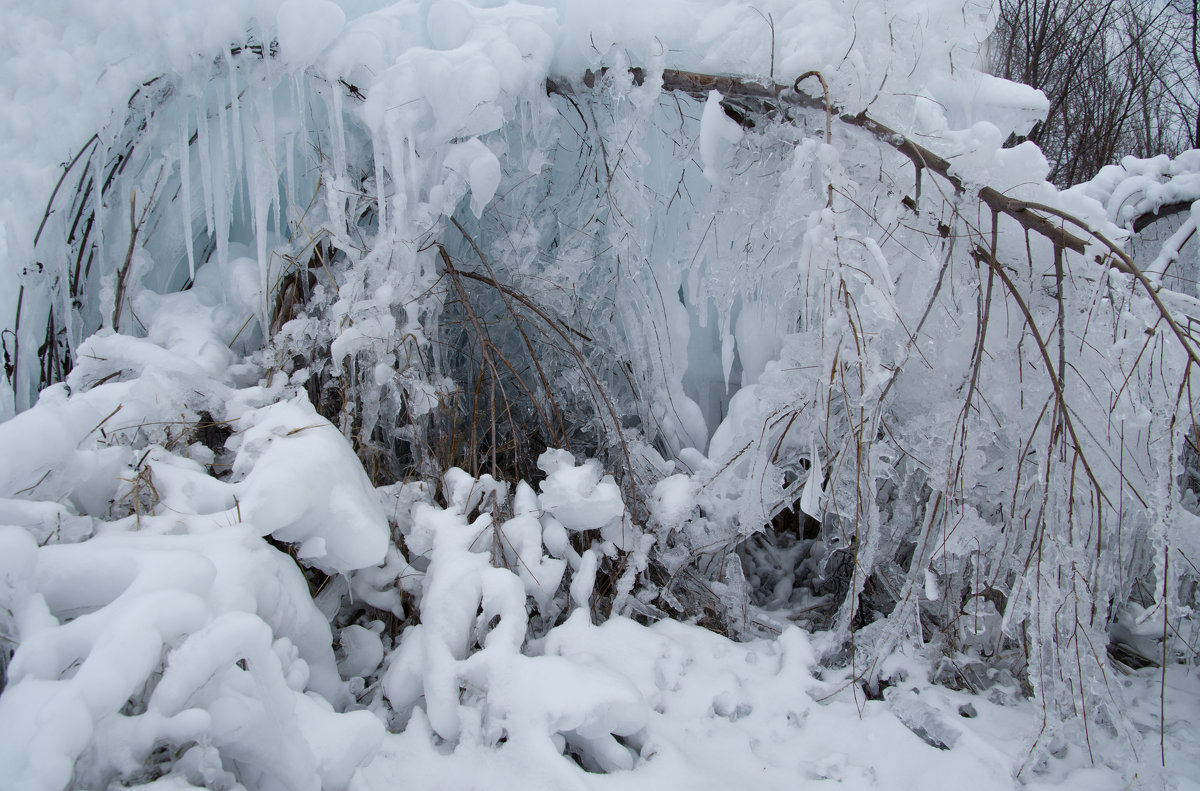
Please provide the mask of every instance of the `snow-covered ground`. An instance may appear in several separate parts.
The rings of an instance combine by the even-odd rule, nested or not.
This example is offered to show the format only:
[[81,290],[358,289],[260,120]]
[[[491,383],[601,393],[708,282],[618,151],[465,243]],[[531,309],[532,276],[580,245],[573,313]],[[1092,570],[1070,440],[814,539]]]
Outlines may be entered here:
[[[1033,449],[1054,378],[1036,380],[1016,308],[970,348],[982,278],[966,247],[991,221],[948,178],[1069,210],[1118,242],[1133,218],[1200,197],[1195,154],[1106,168],[1091,184],[1057,195],[1037,149],[999,145],[1046,110],[1042,95],[976,70],[993,9],[980,2],[398,2],[303,0],[6,2],[0,34],[0,313],[5,371],[0,399],[0,789],[446,789],[951,788],[1200,788],[1200,692],[1187,575],[1198,522],[1174,488],[1186,430],[1171,418],[1190,365],[1166,332],[1147,376],[1135,341],[1154,336],[1153,305],[1084,263],[1048,290],[1028,248],[1031,310],[1050,317],[1066,287],[1104,304],[1078,333],[1077,377],[1140,384],[1107,399],[1071,380],[1083,446],[1138,471],[1096,469],[1119,506],[1077,503],[1073,462]],[[663,93],[663,68],[784,82],[816,70],[847,118],[861,111],[949,159],[951,171],[923,179],[889,139],[809,109],[782,120],[761,107]],[[1200,318],[1188,255],[1196,214],[1184,212],[1165,252],[1134,251],[1172,309]],[[496,431],[552,430],[584,414],[516,470],[498,470]],[[787,506],[824,522],[820,536],[746,549]],[[493,399],[505,364],[547,416],[506,415]],[[868,506],[845,504],[850,435],[874,467]],[[468,386],[492,427],[454,424],[449,441],[433,429]],[[994,427],[938,420],[971,410],[977,379],[940,362],[972,358]],[[834,552],[859,551],[848,597],[818,590]],[[1135,670],[1106,656],[1110,618],[1126,644],[1168,662]],[[1023,497],[1062,518],[1028,534],[1013,526]],[[447,463],[467,435],[491,453],[472,473]],[[626,469],[618,476],[554,439],[572,440]],[[948,528],[925,509],[944,479]],[[499,293],[472,313],[464,281]],[[1171,595],[1136,590],[1139,580],[1167,577]],[[489,339],[453,357],[460,333]],[[499,349],[530,353],[520,372]],[[734,122],[740,106],[768,131]],[[1126,544],[1100,535],[1125,523]]]

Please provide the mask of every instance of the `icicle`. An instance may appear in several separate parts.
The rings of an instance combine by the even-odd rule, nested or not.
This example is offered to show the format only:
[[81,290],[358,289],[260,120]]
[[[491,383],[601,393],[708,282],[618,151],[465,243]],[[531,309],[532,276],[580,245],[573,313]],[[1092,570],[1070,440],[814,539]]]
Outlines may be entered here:
[[293,231],[289,224],[293,219],[299,224],[304,221],[301,213],[307,202],[307,196],[300,193],[300,186],[297,181],[296,158],[296,140],[307,140],[307,104],[302,93],[302,73],[293,73],[291,77],[291,95],[293,107],[292,117],[297,127],[284,138],[286,175],[285,190],[289,208],[281,222],[281,232],[291,239]]
[[391,128],[385,127],[384,133],[385,141],[374,141],[378,151],[381,142],[390,156],[391,164],[391,175],[396,188],[393,192],[393,198],[395,211],[393,212],[396,222],[400,222],[405,215],[408,201],[409,180],[403,158],[405,156],[403,146],[404,142],[400,132]]
[[823,518],[822,507],[824,470],[816,440],[814,438],[811,443],[809,475],[803,488],[800,503],[800,508],[802,512],[819,521]]
[[382,158],[378,153],[374,158],[374,162],[376,189],[376,197],[378,216],[378,223],[381,234],[382,234],[387,225],[387,213],[385,189],[384,174]]
[[251,192],[250,209],[254,230],[260,282],[260,325],[265,328],[269,326],[269,310],[267,303],[271,285],[270,280],[270,259],[268,254],[267,221],[270,205],[268,186],[272,183],[269,174],[269,165],[266,161],[266,155],[256,148],[247,159],[248,168],[247,185]]
[[[310,137],[310,131],[308,125],[310,114],[312,110],[308,95],[305,91],[306,86],[302,83],[303,77],[302,73],[293,75],[295,118],[298,123],[298,128],[296,132],[296,139],[300,141],[307,141]],[[292,189],[296,189],[297,185],[293,176]],[[294,199],[301,200],[301,196],[293,194]]]
[[[244,144],[243,137],[244,132],[241,118],[240,103],[237,80],[237,70],[231,56],[227,52],[226,59],[228,65],[229,87],[229,97],[231,121],[231,136],[233,148],[233,159],[230,174],[236,174],[245,172]],[[240,189],[241,179],[235,178],[233,182],[233,197],[236,202],[240,198],[244,200],[245,196]],[[244,212],[249,208],[243,203],[240,208]]]
[[190,176],[190,156],[188,114],[185,108],[179,123],[179,144],[180,148],[179,161],[181,184],[181,201],[183,225],[183,239],[188,261],[189,280],[195,280],[195,257],[193,240],[192,225],[191,185]]
[[[407,167],[408,177],[406,181],[407,185],[407,192],[406,205],[416,207],[420,202],[420,189],[419,185],[423,182],[419,155],[416,150],[415,135],[410,133],[405,140],[406,145]],[[403,215],[398,214],[397,218],[402,219]]]
[[199,98],[197,121],[197,146],[199,154],[201,182],[202,188],[206,228],[206,232],[210,238],[215,237],[214,203],[215,199],[213,187],[208,108],[202,94]]
[[732,369],[735,355],[735,349],[734,336],[729,330],[728,321],[723,319],[721,323],[720,339],[721,341],[721,355],[723,378],[726,394],[728,394]]
[[[102,277],[106,272],[105,258],[106,258],[104,203],[102,196],[104,180],[103,166],[108,160],[111,149],[108,141],[103,139],[96,147],[91,161],[94,171],[92,178],[95,186],[91,193],[94,222],[93,227],[95,250],[95,261]],[[99,308],[102,314],[101,325],[106,324],[108,320],[102,317],[108,315],[108,311],[102,304]]]
[[[285,189],[290,210],[296,212],[299,208],[296,202],[301,198],[297,193],[298,186],[296,182],[295,153],[295,146],[296,136],[294,132],[286,135],[284,140],[285,154],[285,169],[286,174]],[[288,217],[281,209],[281,214],[286,215],[279,218],[279,230],[290,240],[292,234]]]
[[688,303],[692,313],[697,318],[699,328],[708,329],[709,310],[707,308],[710,301],[709,294],[704,284],[707,267],[702,262],[699,267],[694,266],[699,254],[692,259],[694,268],[686,279],[688,298]]
[[250,141],[253,153],[247,164],[253,175],[251,200],[260,275],[261,303],[260,325],[266,329],[269,325],[269,311],[268,300],[271,290],[270,258],[268,252],[268,222],[278,194],[277,183],[277,164],[274,160],[275,122],[271,93],[261,81],[252,90],[252,105],[255,123],[247,127],[247,134],[253,133],[257,138]]
[[[329,96],[322,92],[326,114],[326,128],[331,151],[320,150],[318,166],[326,181],[323,192],[327,216],[331,223],[340,227],[348,227],[349,223],[345,223],[345,203],[339,191],[343,189],[342,178],[345,169],[344,132],[341,116],[342,105],[339,87],[332,87]],[[320,130],[314,130],[317,140],[322,141]]]
[[347,172],[346,149],[346,141],[343,114],[343,101],[340,89],[334,88],[332,92],[332,115],[330,122],[332,132],[333,154],[333,168],[335,180],[342,181]]
[[223,87],[217,82],[218,134],[220,142],[220,162],[214,172],[214,206],[216,223],[215,234],[218,260],[223,266],[227,264],[229,259],[228,243],[230,230],[232,202],[230,143],[229,119],[225,109],[225,93]]

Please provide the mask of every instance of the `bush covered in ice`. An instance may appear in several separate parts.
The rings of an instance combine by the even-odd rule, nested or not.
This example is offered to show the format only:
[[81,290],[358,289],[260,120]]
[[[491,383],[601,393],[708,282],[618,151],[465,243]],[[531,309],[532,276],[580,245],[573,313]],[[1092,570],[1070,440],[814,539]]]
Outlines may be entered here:
[[583,787],[598,773],[620,773],[632,787],[794,786],[797,778],[883,787],[993,780],[1124,786],[1149,753],[1188,754],[1187,695],[1151,713],[1144,665],[1195,664],[1199,466],[1190,375],[1200,361],[1190,328],[1197,319],[1196,156],[1125,161],[1060,194],[1035,146],[1001,147],[1047,112],[1042,94],[980,73],[975,64],[993,9],[973,0],[837,3],[344,2],[181,3],[169,12],[109,1],[78,9],[10,8],[0,199],[0,417],[0,775],[20,789],[477,787],[522,776],[522,786]]

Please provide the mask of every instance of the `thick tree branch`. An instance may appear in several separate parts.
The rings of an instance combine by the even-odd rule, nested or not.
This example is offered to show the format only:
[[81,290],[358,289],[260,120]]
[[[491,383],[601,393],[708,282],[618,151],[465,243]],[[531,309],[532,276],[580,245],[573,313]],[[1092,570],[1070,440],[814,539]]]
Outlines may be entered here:
[[[799,107],[824,113],[827,109],[824,100],[779,84],[768,85],[732,76],[706,74],[669,69],[662,74],[663,90],[682,92],[702,101],[714,89],[727,98],[745,102],[763,111],[774,108]],[[909,158],[918,168],[927,168],[942,177],[958,192],[969,191],[962,179],[951,172],[952,165],[948,160],[870,117],[864,112],[851,114],[834,109],[832,116],[842,123],[863,129]],[[1086,249],[1086,243],[1046,217],[1032,210],[1026,202],[1007,196],[990,187],[978,188],[977,196],[993,210],[1011,217],[1023,227],[1048,239],[1052,244],[1081,253]],[[569,96],[576,92],[567,80],[547,79],[546,92]],[[645,76],[644,70],[636,68],[630,70],[636,84],[642,84]],[[584,86],[594,87],[596,75],[589,70],[585,75]]]

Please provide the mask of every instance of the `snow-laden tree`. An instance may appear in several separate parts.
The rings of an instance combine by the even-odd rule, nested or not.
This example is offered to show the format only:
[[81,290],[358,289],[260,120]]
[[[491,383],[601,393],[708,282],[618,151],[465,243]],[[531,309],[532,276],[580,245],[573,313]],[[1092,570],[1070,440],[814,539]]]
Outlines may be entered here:
[[[5,384],[16,416],[0,425],[0,565],[6,686],[0,699],[0,757],[29,788],[185,783],[213,788],[345,788],[358,765],[389,755],[382,725],[409,735],[406,750],[513,756],[560,772],[625,770],[676,758],[663,733],[669,686],[662,662],[683,676],[697,653],[738,668],[766,656],[774,670],[736,670],[736,691],[696,693],[716,718],[823,722],[809,669],[818,663],[859,696],[879,698],[926,744],[951,749],[963,732],[912,691],[929,685],[1036,698],[1045,716],[1005,771],[1042,771],[1068,740],[1095,763],[1142,753],[1138,705],[1112,677],[1115,666],[1194,659],[1195,463],[1190,316],[1200,317],[1190,201],[1200,196],[1195,156],[1128,162],[1067,193],[1054,190],[1036,146],[1001,147],[1047,112],[1042,94],[977,71],[978,49],[995,19],[990,3],[650,4],[403,2],[357,16],[323,0],[294,0],[244,11],[187,5],[176,20],[68,15],[46,62],[80,36],[93,44],[49,77],[98,79],[95,97],[70,111],[14,88],[4,204]],[[1183,224],[1159,244],[1133,232],[1161,209]],[[752,648],[669,624],[693,621]],[[12,24],[32,36],[40,13],[26,10]],[[14,83],[38,71],[17,60]]]

